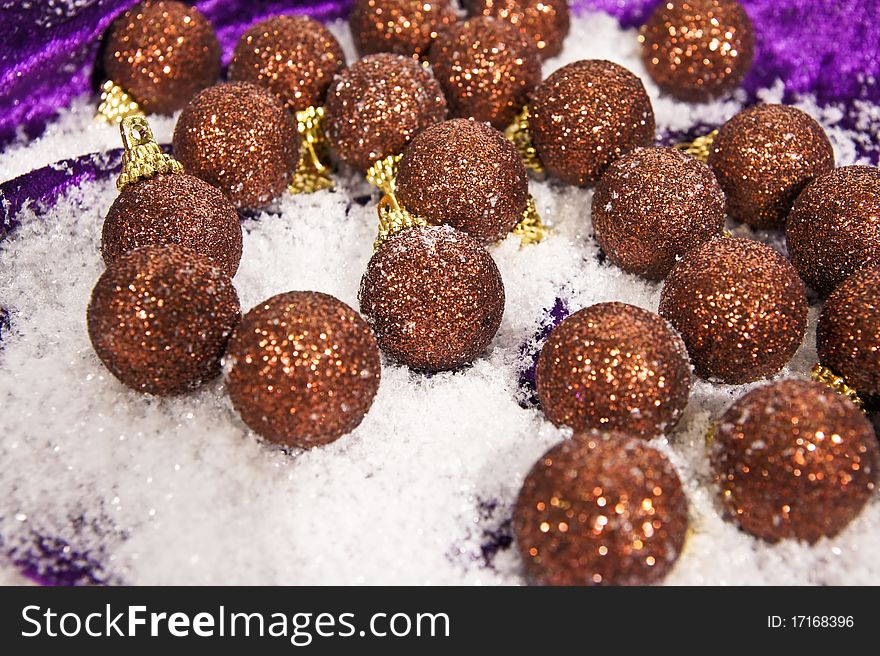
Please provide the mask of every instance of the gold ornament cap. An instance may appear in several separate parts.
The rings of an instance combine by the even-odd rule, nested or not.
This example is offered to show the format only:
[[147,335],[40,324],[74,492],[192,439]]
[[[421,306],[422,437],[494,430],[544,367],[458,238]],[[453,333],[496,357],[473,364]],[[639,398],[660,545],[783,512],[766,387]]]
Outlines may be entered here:
[[122,160],[122,169],[116,183],[117,189],[121,191],[128,185],[159,174],[174,174],[183,172],[182,164],[169,155],[162,152],[155,140],[146,118],[142,116],[130,116],[123,119],[120,124],[120,128],[124,149]]
[[529,109],[527,105],[522,108],[512,124],[505,130],[505,136],[516,146],[525,168],[540,174],[545,172],[544,166],[533,143],[529,126]]
[[675,148],[688,154],[703,162],[707,162],[711,151],[714,140],[718,133],[716,129],[707,134],[699,137],[689,142],[679,142],[674,145]]
[[136,101],[121,87],[109,79],[101,86],[101,97],[96,116],[96,120],[103,121],[112,125],[121,123],[123,119],[133,116],[144,116],[144,112]]
[[300,152],[298,164],[289,188],[292,193],[311,193],[326,189],[333,189],[335,185],[329,174],[329,168],[322,162],[322,156],[326,154],[326,143],[322,126],[325,113],[323,107],[310,106],[304,110],[295,112],[295,117],[300,138]]
[[849,385],[843,377],[838,375],[829,368],[818,363],[811,369],[811,380],[822,383],[834,391],[844,396],[854,403],[858,407],[863,409],[863,402],[855,388]]
[[397,170],[402,154],[388,156],[375,162],[368,170],[366,176],[368,181],[384,193],[377,208],[379,222],[377,238],[374,243],[374,250],[378,250],[384,241],[400,231],[417,226],[428,226],[427,220],[411,213],[399,203],[395,193]]
[[522,247],[540,242],[547,237],[550,231],[548,227],[544,224],[538,212],[534,198],[529,195],[527,202],[522,218],[512,230],[512,234],[517,235],[520,239],[520,244]]

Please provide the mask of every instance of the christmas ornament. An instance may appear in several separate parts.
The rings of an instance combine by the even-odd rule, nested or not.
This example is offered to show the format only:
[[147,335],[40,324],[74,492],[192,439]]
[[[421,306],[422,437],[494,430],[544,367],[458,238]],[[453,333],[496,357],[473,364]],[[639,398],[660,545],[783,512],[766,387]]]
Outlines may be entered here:
[[101,250],[104,260],[108,265],[122,254],[142,246],[175,243],[208,257],[231,278],[237,271],[242,251],[242,233],[237,212],[220,191],[197,178],[183,173],[177,162],[162,154],[145,119],[137,116],[123,119],[120,129],[123,137],[125,170],[119,179],[120,193],[109,209],[103,225]]
[[277,295],[261,303],[247,313],[230,340],[225,361],[228,371],[228,390],[234,406],[244,422],[261,437],[283,445],[307,448],[331,442],[355,429],[369,410],[379,385],[381,369],[376,341],[368,325],[354,310],[334,297],[322,293],[294,291]]
[[545,59],[559,54],[570,27],[570,14],[567,0],[465,0],[463,4],[470,14],[490,16],[504,20],[517,27],[536,49],[540,57]]
[[341,73],[329,91],[326,103],[325,131],[329,144],[341,161],[365,172],[374,162],[390,155],[399,154],[416,134],[446,117],[446,103],[439,85],[431,72],[410,58],[384,53],[365,57]]
[[399,163],[396,178],[397,200],[412,213],[425,218],[429,224],[447,224],[485,242],[503,239],[523,217],[529,195],[527,175],[515,147],[499,132],[486,124],[464,119],[454,119],[433,125],[417,135],[406,149]]
[[548,450],[533,467],[525,479],[514,508],[513,527],[516,543],[530,582],[546,585],[643,585],[661,581],[674,565],[684,545],[688,524],[687,500],[675,469],[662,453],[625,434],[591,431],[578,434]]
[[642,46],[642,60],[652,80],[664,91],[680,99],[690,101],[704,101],[724,94],[738,87],[751,67],[754,54],[754,32],[752,24],[742,5],[735,0],[672,0],[659,4],[641,29],[638,39]]
[[717,238],[686,253],[666,279],[661,294],[659,313],[670,322],[682,336],[698,375],[707,379],[730,384],[740,384],[765,378],[779,371],[791,358],[803,340],[808,310],[804,286],[791,264],[774,249],[758,242],[740,238]]
[[331,82],[345,67],[345,56],[335,37],[319,22],[306,16],[281,15],[268,19],[250,28],[238,42],[230,68],[230,79],[253,83],[266,88],[276,95],[295,116],[300,137],[300,158],[290,189],[294,193],[305,193],[333,187],[328,168],[322,159],[325,144],[321,123],[324,115],[323,102]]
[[528,93],[541,81],[540,58],[525,37],[511,24],[499,19],[481,16],[452,27],[440,34],[429,55],[430,64],[444,91],[451,115],[457,117],[468,117],[487,122],[500,129],[506,128],[525,104]]
[[451,0],[356,0],[349,16],[349,23],[356,48],[361,55],[388,52],[406,56],[424,57],[437,35],[457,22],[457,13]]
[[110,263],[95,285],[87,311],[88,332],[95,352],[110,372],[124,384],[137,391],[159,395],[180,393],[196,387],[220,373],[220,360],[227,341],[240,318],[239,301],[231,280],[210,259],[176,244],[158,246],[152,245],[139,248],[119,257]]
[[846,166],[817,177],[807,186],[795,201],[786,226],[786,237],[791,260],[806,283],[822,294],[828,294],[852,273],[866,266],[880,266],[880,168],[866,166]]
[[712,143],[708,161],[726,194],[728,213],[736,220],[760,228],[782,226],[797,195],[812,178],[830,171],[834,166],[834,157],[831,145],[821,126],[805,113],[793,107],[778,105],[757,105],[741,111],[720,128]]
[[848,278],[828,297],[817,324],[817,349],[821,366],[839,376],[859,394],[869,400],[876,401],[880,396],[880,268],[861,269]]
[[281,102],[267,90],[249,83],[236,82],[217,85],[200,92],[183,110],[175,127],[173,139],[174,153],[189,173],[219,188],[239,209],[255,209],[265,206],[280,195],[288,185],[297,165],[299,146],[296,124]]
[[836,535],[858,514],[874,490],[878,463],[877,439],[868,420],[854,404],[819,383],[784,379],[755,389],[736,401],[718,421],[711,449],[711,466],[721,490],[722,502],[733,519],[744,531],[770,542],[791,538],[812,542]]
[[384,241],[370,260],[362,280],[359,298],[361,310],[375,330],[380,348],[397,361],[415,370],[428,371],[452,370],[472,362],[484,351],[498,330],[504,309],[504,286],[499,272],[490,254],[473,238],[448,226],[415,226],[401,231]]
[[583,186],[594,184],[605,170],[614,160],[639,146],[650,146],[654,138],[655,123],[652,106],[642,83],[633,73],[618,65],[604,60],[582,60],[566,65],[552,74],[533,91],[530,103],[509,131],[509,136],[519,148],[527,167],[539,169],[544,167],[549,174],[567,183]]
[[650,279],[663,279],[684,253],[722,234],[725,217],[724,195],[719,184],[706,164],[673,148],[652,147],[636,149],[612,163],[597,183],[592,201],[592,221],[597,241],[611,261],[627,271]]
[[104,70],[109,79],[102,87],[101,105],[98,110],[99,116],[110,122],[119,122],[126,116],[148,113],[169,114],[181,108],[198,92],[216,81],[220,73],[220,48],[211,24],[197,9],[181,2],[148,0],[137,5],[119,16],[108,29],[103,58]]
[[570,315],[552,331],[539,356],[536,373],[537,393],[545,416],[557,426],[569,426],[578,431],[592,428],[624,431],[630,435],[650,439],[672,429],[678,421],[688,400],[692,380],[684,344],[662,319],[653,313],[624,303],[612,302],[593,305]]

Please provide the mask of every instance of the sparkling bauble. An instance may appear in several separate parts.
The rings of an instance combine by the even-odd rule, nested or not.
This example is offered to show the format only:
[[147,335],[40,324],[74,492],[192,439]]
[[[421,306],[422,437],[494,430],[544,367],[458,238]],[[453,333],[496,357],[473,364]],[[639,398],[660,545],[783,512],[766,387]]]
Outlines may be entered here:
[[684,340],[698,376],[730,384],[740,384],[765,378],[779,371],[791,358],[802,342],[806,326],[808,308],[804,286],[790,262],[769,246],[747,239],[722,237],[713,240],[687,253],[666,278],[661,294],[659,313],[673,324]]
[[234,276],[238,268],[242,252],[242,234],[238,214],[230,202],[220,191],[198,178],[185,174],[161,175],[125,186],[111,206],[103,224],[101,249],[104,260],[108,265],[121,255],[138,247],[176,243],[210,259],[229,276]]
[[181,2],[169,1],[148,1],[136,5],[117,18],[108,31],[103,58],[103,63],[106,75],[135,99],[143,110],[150,113],[169,114],[181,108],[198,92],[216,81],[220,73],[220,48],[211,24],[197,9]]
[[361,55],[386,52],[409,56],[424,56],[438,34],[457,21],[457,13],[451,0],[356,0],[349,16],[349,23],[356,48]]
[[753,390],[735,402],[718,421],[711,448],[711,466],[721,489],[721,499],[731,517],[746,532],[772,542],[792,538],[813,542],[836,535],[858,514],[874,490],[878,463],[877,439],[867,418],[850,400],[817,382],[782,380]]
[[447,107],[440,85],[430,72],[412,58],[384,53],[363,58],[341,73],[329,90],[326,102],[325,130],[329,144],[342,162],[364,171],[374,162],[387,156],[399,154],[416,134],[446,117]]
[[602,433],[591,431],[576,435],[547,451],[533,467],[525,479],[514,509],[513,526],[516,544],[531,583],[549,585],[642,585],[661,581],[671,569],[684,546],[688,523],[687,500],[674,467],[664,455],[639,440],[620,433]]
[[570,426],[576,430],[595,429],[619,430],[631,435],[649,439],[662,434],[676,425],[688,401],[692,379],[684,344],[663,319],[648,311],[623,303],[611,302],[593,305],[572,314],[554,329],[542,349],[537,363],[536,376],[537,393],[545,416],[557,426]]
[[637,149],[614,162],[597,183],[592,201],[592,221],[596,238],[610,260],[625,270],[649,279],[662,279],[669,273],[679,257],[689,250],[722,234],[725,217],[724,194],[713,174],[706,164],[674,148],[652,147]]
[[786,233],[789,255],[804,281],[823,295],[830,292],[853,272],[867,266],[880,266],[880,168],[866,166],[847,166],[832,171],[813,180],[797,198],[788,219]]
[[797,195],[814,177],[829,172],[834,166],[834,156],[831,144],[821,126],[806,113],[796,108],[782,105],[757,105],[741,111],[721,127],[711,146],[708,161],[726,194],[728,212],[734,219],[759,228],[778,227],[783,225]]
[[528,198],[528,178],[516,148],[499,132],[486,124],[464,119],[454,119],[429,127],[414,138],[400,160],[396,182],[397,197],[407,210],[433,224],[447,224],[484,241],[494,241],[505,237],[522,217]]
[[124,384],[137,391],[160,395],[184,392],[219,374],[221,357],[229,337],[240,318],[239,300],[231,281],[210,259],[178,245],[151,246],[134,250],[115,259],[101,276],[93,289],[87,313],[88,332],[95,352],[110,372]]
[[880,398],[880,268],[860,270],[848,278],[828,297],[817,324],[817,349],[820,363],[839,375],[865,399],[875,401]]
[[552,74],[534,90],[529,107],[529,125],[533,143],[542,162],[549,174],[567,183],[578,185],[592,185],[615,159],[639,146],[649,146],[653,143],[655,128],[654,115],[650,100],[641,81],[630,71],[614,63],[601,60],[583,60],[566,65]]
[[487,122],[500,129],[506,128],[526,103],[527,95],[541,80],[540,59],[524,36],[510,23],[490,17],[476,17],[453,27],[440,35],[430,51],[429,60],[433,70],[445,93],[451,116],[468,117]]
[[294,112],[321,105],[334,76],[345,68],[345,57],[340,45],[330,31],[319,22],[306,16],[281,15],[268,19],[253,26],[244,33],[236,46],[233,59],[230,65],[229,76],[232,81],[251,82],[268,89],[283,101],[288,110]]
[[299,139],[295,122],[280,100],[267,90],[249,83],[227,83],[208,88],[193,98],[180,115],[173,136],[174,154],[188,173],[202,179],[223,191],[237,208],[252,209],[263,207],[279,196],[287,188],[297,164],[299,153]]
[[743,6],[735,0],[669,0],[658,5],[641,30],[639,40],[642,45],[642,59],[651,78],[664,91],[682,100],[701,101],[722,95],[738,87],[751,67],[755,42],[753,26]]
[[570,27],[570,14],[567,0],[464,0],[464,5],[471,15],[483,14],[504,20],[517,27],[536,49],[542,58],[548,58],[559,54]]
[[274,296],[247,312],[229,342],[225,363],[228,368],[228,390],[234,406],[244,422],[261,437],[283,445],[306,448],[331,442],[352,431],[359,425],[371,406],[380,381],[381,369],[378,346],[370,328],[356,311],[332,296],[315,292],[289,292]]
[[406,229],[386,240],[371,258],[361,284],[360,308],[375,330],[380,347],[395,360],[415,370],[430,371],[452,370],[474,361],[486,348],[499,328],[504,308],[504,286],[497,266],[487,251],[473,238],[448,226],[426,226]]

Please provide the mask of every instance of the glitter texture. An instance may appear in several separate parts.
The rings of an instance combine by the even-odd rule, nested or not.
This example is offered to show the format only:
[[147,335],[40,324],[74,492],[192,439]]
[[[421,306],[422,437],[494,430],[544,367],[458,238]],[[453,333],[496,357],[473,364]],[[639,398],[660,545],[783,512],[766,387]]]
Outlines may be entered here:
[[359,298],[361,311],[373,325],[381,349],[399,362],[415,370],[432,371],[452,370],[471,362],[484,352],[499,328],[504,310],[504,286],[496,265],[489,253],[473,238],[448,226],[426,226],[409,228],[386,240],[370,260],[362,280]]
[[444,91],[451,116],[470,118],[487,122],[500,129],[506,128],[525,104],[529,93],[541,80],[540,59],[525,37],[515,27],[503,20],[481,16],[466,21],[442,33],[430,50],[429,59],[432,68]]
[[537,50],[541,58],[555,57],[561,51],[564,40],[570,29],[570,14],[567,0],[464,0],[463,4],[471,15],[481,14],[505,20],[518,28]]
[[256,24],[243,34],[235,49],[229,72],[230,80],[250,82],[266,88],[282,100],[289,111],[294,112],[321,105],[334,76],[345,68],[345,56],[337,40],[323,24],[306,16],[281,15]]
[[606,171],[596,186],[592,201],[592,221],[597,241],[611,261],[627,271],[649,279],[663,279],[684,253],[722,233],[725,217],[724,195],[719,184],[706,164],[673,148],[652,147],[637,149],[614,162]]
[[406,56],[424,56],[439,33],[457,22],[457,14],[451,0],[356,0],[349,16],[349,23],[356,48],[361,55],[388,52]]
[[642,60],[652,80],[664,91],[682,100],[701,101],[722,95],[738,87],[751,67],[754,54],[754,32],[751,21],[741,4],[735,0],[669,0],[658,5],[641,30],[639,40],[642,45]]
[[661,581],[674,565],[684,545],[688,524],[688,505],[678,475],[666,456],[640,441],[619,433],[601,433],[593,431],[580,434],[553,447],[542,456],[527,475],[515,505],[513,523],[516,545],[525,565],[527,577],[533,583],[548,585],[643,585]]
[[651,312],[625,303],[611,302],[596,304],[572,314],[554,329],[540,353],[536,373],[537,392],[544,415],[557,426],[569,426],[576,430],[593,429],[619,430],[642,438],[652,438],[673,429],[687,404],[691,385],[691,374],[684,344],[663,319]]
[[794,203],[786,227],[786,239],[791,260],[805,282],[821,294],[828,294],[852,273],[866,266],[880,266],[880,168],[865,166],[847,166],[818,177],[807,186]]
[[816,341],[820,363],[842,377],[864,397],[875,404],[880,398],[880,269],[863,269],[847,279],[828,297],[817,324]]
[[181,2],[160,1],[142,3],[123,13],[109,29],[103,58],[105,74],[134,98],[143,110],[153,113],[168,114],[182,108],[196,93],[214,83],[220,75],[220,47],[210,23],[197,9]]
[[812,542],[837,534],[858,514],[874,490],[878,463],[877,441],[869,421],[853,403],[817,382],[784,380],[763,386],[748,393],[733,404],[718,421],[711,451],[711,465],[720,488],[722,502],[729,514],[746,532],[771,542],[791,538]]
[[355,429],[361,422],[371,406],[380,382],[381,368],[378,347],[369,327],[356,311],[332,296],[315,292],[289,292],[274,296],[258,305],[246,314],[230,340],[225,363],[228,368],[228,390],[234,406],[245,423],[262,437],[280,444],[306,448],[331,442]]
[[650,100],[641,81],[633,73],[619,65],[605,60],[581,60],[567,65],[554,72],[535,89],[529,106],[531,135],[541,161],[551,175],[567,183],[582,186],[594,184],[612,161],[639,146],[650,146],[654,140],[655,120]]
[[416,134],[446,117],[447,107],[440,85],[430,72],[412,59],[402,56],[385,53],[367,56],[356,62],[337,77],[328,94],[326,105],[325,129],[328,142],[341,161],[365,172],[372,163],[387,156],[399,154]]
[[220,373],[220,361],[226,342],[240,318],[238,297],[230,279],[209,259],[177,245],[143,247],[120,257],[110,264],[94,286],[87,312],[88,332],[95,352],[110,372],[124,384],[137,391],[160,395],[180,393],[194,388]]
[[464,119],[453,119],[430,127],[418,135],[407,148],[400,162],[396,182],[396,192],[399,199],[408,210],[434,224],[447,224],[485,242],[503,239],[522,218],[529,194],[527,174],[516,149],[501,133],[486,124]]
[[726,194],[728,214],[734,219],[759,228],[778,227],[783,225],[794,200],[803,188],[816,176],[829,172],[834,166],[834,154],[828,138],[820,125],[805,112],[790,106],[768,104],[754,106],[741,111],[721,127],[710,149],[708,161]]
[[126,186],[110,207],[103,225],[101,249],[104,260],[108,265],[119,256],[136,248],[148,245],[179,244],[201,255],[211,258],[218,267],[231,277],[237,272],[242,252],[242,233],[237,212],[221,192],[198,178],[185,174],[161,175]]
[[226,83],[204,90],[193,99],[182,112],[175,127],[173,139],[174,154],[189,173],[219,188],[239,209],[253,209],[263,207],[276,198],[286,189],[296,167],[299,155],[299,139],[295,122],[279,100],[267,90],[249,83]]
[[806,327],[808,308],[803,284],[790,262],[769,246],[745,238],[717,238],[687,253],[667,277],[660,295],[659,314],[671,322],[684,339],[697,374],[703,378],[730,384],[740,384],[765,378],[779,371],[792,357],[802,342]]

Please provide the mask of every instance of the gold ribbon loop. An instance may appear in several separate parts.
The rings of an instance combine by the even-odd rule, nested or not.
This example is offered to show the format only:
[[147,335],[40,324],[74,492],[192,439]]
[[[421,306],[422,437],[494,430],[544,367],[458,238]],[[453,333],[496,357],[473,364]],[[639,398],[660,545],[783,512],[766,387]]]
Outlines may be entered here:
[[125,149],[122,158],[122,169],[116,183],[117,188],[121,191],[128,185],[159,174],[173,174],[183,172],[183,166],[169,155],[163,153],[156,142],[146,119],[142,116],[130,116],[123,119],[120,124],[120,131]]

